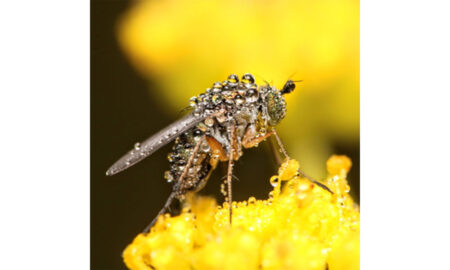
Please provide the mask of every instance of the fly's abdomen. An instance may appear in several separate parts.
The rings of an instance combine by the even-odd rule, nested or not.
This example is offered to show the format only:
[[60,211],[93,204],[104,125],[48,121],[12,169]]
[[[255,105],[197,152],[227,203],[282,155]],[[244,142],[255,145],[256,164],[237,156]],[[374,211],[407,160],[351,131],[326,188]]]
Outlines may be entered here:
[[[198,191],[205,185],[212,171],[216,166],[216,162],[212,157],[209,145],[204,139],[204,134],[199,128],[194,128],[184,133],[177,138],[171,152],[168,156],[168,159],[170,163],[170,170],[165,172],[165,177],[167,181],[173,183],[177,198],[189,191]],[[187,166],[192,155],[192,161],[189,167]],[[196,152],[195,151],[196,145],[200,143],[200,144]]]

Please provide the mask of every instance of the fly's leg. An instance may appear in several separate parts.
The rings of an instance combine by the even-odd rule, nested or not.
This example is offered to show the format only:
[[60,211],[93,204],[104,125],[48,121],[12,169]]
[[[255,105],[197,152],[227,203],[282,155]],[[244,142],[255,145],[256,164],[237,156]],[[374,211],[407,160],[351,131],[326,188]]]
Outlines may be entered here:
[[276,144],[275,139],[271,139],[270,141],[269,139],[269,143],[271,151],[275,159],[277,165],[280,166],[283,162],[283,158],[282,160],[281,155]]
[[272,135],[274,134],[271,132],[269,132],[262,136],[259,136],[251,138],[251,140],[246,141],[244,140],[242,144],[244,147],[245,148],[251,148],[256,146],[263,141]]
[[[299,168],[298,171],[299,174],[313,183],[325,190],[333,194],[333,193],[327,186],[320,182],[314,179],[308,175]],[[272,131],[282,152],[287,160],[291,159],[290,158],[287,153],[283,144],[275,129],[273,127]]]
[[232,125],[229,130],[229,135],[231,144],[229,148],[228,157],[228,165],[227,180],[228,194],[227,192],[228,197],[229,213],[229,220],[230,226],[232,223],[232,179],[233,173],[232,175],[233,167],[234,163],[233,162],[237,149],[234,149],[237,147],[235,131],[235,127],[236,126]]
[[290,158],[282,142],[275,129],[273,127],[272,131],[282,152],[287,160],[291,159]]
[[318,186],[327,191],[331,193],[332,194],[334,194],[326,185],[322,183],[317,181],[318,180],[315,180],[311,177],[302,171],[303,170],[298,169],[298,173],[303,177],[307,179]]
[[174,187],[174,192],[178,193],[180,195],[184,195],[186,192],[185,188],[187,188],[183,180],[186,176],[190,167],[191,167],[194,159],[199,150],[201,145],[203,142],[206,136],[202,136],[195,146],[181,175],[177,183]]
[[143,233],[146,234],[147,234],[156,222],[161,215],[165,213],[172,203],[176,196],[176,192],[174,190],[169,196],[169,197],[163,207],[149,225],[144,229]]
[[227,183],[228,190],[227,194],[228,196],[229,212],[229,220],[230,226],[232,223],[232,187],[231,185],[232,179],[233,161],[233,157],[232,159],[233,154],[231,153],[234,151],[230,151],[230,157],[228,161]]
[[[246,129],[246,130],[243,137],[242,144],[244,148],[251,148],[256,146],[264,140],[274,134],[273,130],[264,135],[260,136],[258,132],[256,130],[254,125],[249,125]],[[278,165],[280,165],[282,162],[281,158],[277,149],[272,140],[269,141],[273,153],[274,153],[275,158]]]
[[290,159],[290,158],[287,153],[284,146],[275,129],[274,128],[270,131],[264,135],[259,135],[257,131],[256,130],[254,125],[249,125],[251,126],[248,126],[245,132],[243,139],[242,144],[245,148],[249,148],[257,146],[258,144],[266,139],[272,135],[274,135],[280,148],[286,159]]
[[198,142],[195,146],[181,175],[179,179],[176,183],[171,194],[170,194],[168,199],[163,207],[149,225],[144,229],[143,233],[145,234],[149,232],[151,228],[155,224],[159,217],[161,215],[165,213],[171,204],[174,199],[183,195],[187,192],[187,187],[183,184],[185,184],[183,181],[186,176],[189,169],[192,165],[194,158],[198,152],[202,143],[205,138],[204,135]]
[[227,194],[227,201],[229,205],[229,220],[231,225],[232,219],[232,188],[231,183],[233,175],[232,172],[234,164],[233,161],[237,146],[235,135],[235,128],[233,125],[229,131],[229,135],[231,143],[228,153],[226,152],[221,143],[214,138],[207,136],[206,139],[208,143],[215,158],[221,161],[228,161],[228,166],[226,178],[227,178],[227,186],[228,190],[226,196]]
[[245,132],[243,139],[242,144],[244,148],[251,148],[256,146],[263,141],[275,133],[272,131],[269,132],[264,135],[259,135],[254,126],[255,125],[251,125],[249,126],[248,126]]

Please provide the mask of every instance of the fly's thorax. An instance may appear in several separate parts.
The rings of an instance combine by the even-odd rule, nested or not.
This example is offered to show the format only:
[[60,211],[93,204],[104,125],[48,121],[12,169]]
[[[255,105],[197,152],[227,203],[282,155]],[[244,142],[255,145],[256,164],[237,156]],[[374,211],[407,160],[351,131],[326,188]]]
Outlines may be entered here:
[[251,106],[255,106],[259,99],[259,95],[254,77],[250,74],[245,74],[240,81],[236,74],[232,74],[224,82],[216,82],[203,93],[190,99],[190,105],[194,110],[194,114],[199,115],[216,115],[218,120],[221,122],[230,121],[234,116],[238,112],[243,108]]
[[[233,74],[224,81],[215,83],[203,93],[195,97],[191,97],[190,105],[194,110],[194,114],[210,116],[220,124],[226,124],[234,121],[238,118],[246,119],[245,122],[255,122],[259,114],[265,120],[265,125],[274,126],[278,124],[285,116],[286,112],[286,103],[282,93],[290,93],[295,86],[293,81],[288,85],[284,87],[282,92],[278,90],[274,87],[269,85],[258,87],[252,74],[244,74],[240,81],[237,75]],[[214,125],[213,121],[207,119],[206,124],[210,126]],[[291,85],[294,87],[286,87]]]

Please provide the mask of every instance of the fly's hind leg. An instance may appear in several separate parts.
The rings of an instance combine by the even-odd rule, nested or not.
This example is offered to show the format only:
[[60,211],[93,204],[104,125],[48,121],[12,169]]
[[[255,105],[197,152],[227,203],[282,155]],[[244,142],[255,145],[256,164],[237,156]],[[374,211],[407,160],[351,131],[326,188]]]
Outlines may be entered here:
[[144,234],[147,234],[154,225],[160,216],[164,214],[168,209],[176,197],[176,193],[174,190],[170,195],[163,207],[152,221],[143,231]]
[[160,215],[164,214],[168,209],[175,198],[179,198],[187,193],[187,188],[184,182],[184,178],[185,179],[189,169],[192,166],[194,158],[198,152],[205,138],[204,135],[197,143],[194,148],[182,173],[175,185],[174,184],[173,190],[162,209],[161,209],[157,215],[148,226],[144,229],[143,233],[145,234],[149,232],[158,219]]

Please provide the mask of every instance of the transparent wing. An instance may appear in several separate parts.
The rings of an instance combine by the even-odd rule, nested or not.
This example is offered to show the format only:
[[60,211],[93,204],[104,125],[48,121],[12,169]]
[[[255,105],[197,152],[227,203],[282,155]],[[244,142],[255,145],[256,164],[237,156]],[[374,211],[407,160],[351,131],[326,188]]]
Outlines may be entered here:
[[113,175],[130,167],[157,151],[160,148],[173,140],[184,132],[188,130],[193,127],[200,122],[205,119],[205,116],[194,116],[193,114],[189,114],[175,122],[170,125],[147,139],[141,143],[136,143],[135,147],[117,161],[107,170],[106,175]]

